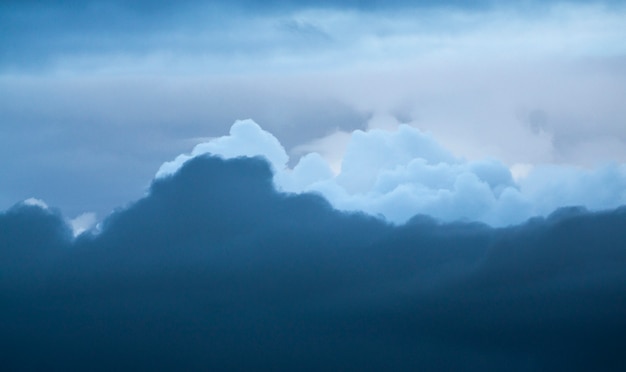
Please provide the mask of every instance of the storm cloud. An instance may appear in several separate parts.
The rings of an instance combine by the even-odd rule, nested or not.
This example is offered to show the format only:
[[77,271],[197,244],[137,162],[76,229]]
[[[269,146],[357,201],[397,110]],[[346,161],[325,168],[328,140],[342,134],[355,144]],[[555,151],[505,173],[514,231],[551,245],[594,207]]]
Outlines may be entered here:
[[56,210],[36,203],[20,203],[0,215],[0,303],[0,340],[3,351],[0,360],[7,369],[89,369],[138,368],[247,370],[252,369],[297,370],[394,370],[489,369],[530,370],[561,369],[576,370],[624,368],[621,346],[626,342],[626,322],[622,314],[626,301],[626,212],[623,208],[595,213],[579,208],[560,209],[546,218],[538,217],[515,227],[496,229],[477,223],[444,223],[419,215],[399,227],[364,214],[339,212],[316,194],[286,194],[275,190],[271,164],[261,158],[226,159],[201,155],[186,161],[176,173],[154,180],[147,196],[109,216],[96,230],[73,239],[71,229]]
[[8,0],[0,2],[0,361],[3,370],[393,370],[626,370],[622,349],[626,342],[626,104],[626,8],[620,0],[495,2],[446,0],[202,1]]

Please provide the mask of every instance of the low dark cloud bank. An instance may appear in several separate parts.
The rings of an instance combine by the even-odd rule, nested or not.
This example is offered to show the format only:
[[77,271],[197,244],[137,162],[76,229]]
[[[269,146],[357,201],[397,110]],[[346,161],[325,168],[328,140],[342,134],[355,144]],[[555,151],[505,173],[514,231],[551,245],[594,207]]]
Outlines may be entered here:
[[290,195],[274,192],[270,167],[260,159],[198,157],[187,162],[176,175],[155,181],[147,197],[107,218],[97,235],[84,234],[75,239],[57,211],[20,203],[0,216],[0,363],[4,370],[112,370],[116,369],[297,370],[617,370],[626,368],[621,349],[626,342],[626,208],[594,214],[580,209],[564,209],[514,228],[494,229],[478,224],[440,224],[427,217],[417,217],[399,228],[365,215],[337,213],[323,198],[308,194]]

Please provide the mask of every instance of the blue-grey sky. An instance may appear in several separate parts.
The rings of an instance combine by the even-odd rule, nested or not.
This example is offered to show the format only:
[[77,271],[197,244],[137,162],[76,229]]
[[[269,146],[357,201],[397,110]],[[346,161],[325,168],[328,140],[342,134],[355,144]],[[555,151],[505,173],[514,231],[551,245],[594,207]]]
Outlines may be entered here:
[[626,339],[626,8],[621,1],[383,1],[27,1],[0,1],[0,365],[9,370],[433,370],[626,370],[622,349]]
[[[626,11],[618,1],[531,1],[519,4],[485,1],[466,2],[458,1],[326,1],[214,2],[201,1],[165,2],[81,1],[7,1],[0,5],[1,32],[0,41],[0,155],[3,159],[0,189],[0,210],[33,196],[59,208],[71,218],[90,211],[103,218],[113,209],[140,197],[161,165],[212,137],[224,136],[236,120],[250,118],[276,137],[289,156],[287,167],[294,167],[302,155],[317,152],[338,173],[353,130],[394,130],[403,122],[427,134],[457,158],[470,161],[494,160],[509,168],[516,179],[538,166],[552,164],[595,169],[626,162],[626,110],[622,102],[625,95]],[[567,199],[591,207],[608,203]],[[621,203],[616,195],[613,200],[612,207]]]

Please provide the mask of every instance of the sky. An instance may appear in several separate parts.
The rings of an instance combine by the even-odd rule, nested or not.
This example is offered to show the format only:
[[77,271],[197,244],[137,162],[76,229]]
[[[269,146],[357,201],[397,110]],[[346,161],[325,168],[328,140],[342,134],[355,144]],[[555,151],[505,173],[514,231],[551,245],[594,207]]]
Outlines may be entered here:
[[[485,1],[466,2],[330,1],[320,2],[270,1],[261,6],[257,2],[183,1],[173,5],[166,2],[78,1],[4,1],[0,7],[3,31],[0,40],[0,155],[3,159],[0,189],[0,211],[30,197],[60,208],[70,219],[89,212],[103,220],[111,211],[142,196],[160,166],[214,137],[227,136],[235,121],[251,119],[278,139],[288,156],[287,167],[292,168],[308,153],[319,153],[337,174],[353,132],[377,129],[393,131],[404,123],[432,137],[444,149],[463,161],[497,161],[508,167],[516,179],[543,165],[565,167],[564,173],[592,173],[607,166],[619,168],[626,160],[625,56],[626,11],[620,1],[528,1],[516,4]],[[621,205],[623,196],[613,195],[611,203],[572,198],[556,205],[579,204],[592,208]],[[477,220],[504,225],[524,218],[498,221],[484,217]],[[552,211],[534,209],[528,213],[544,215]]]
[[[1,302],[9,305],[0,312],[1,344],[13,351],[0,360],[17,368],[93,367],[93,360],[104,369],[164,366],[245,370],[255,367],[292,370],[307,363],[312,370],[335,369],[493,369],[615,368],[626,325],[618,314],[624,306],[626,170],[626,8],[622,1],[406,1],[402,0],[230,1],[9,0],[0,2],[0,272]],[[238,349],[249,357],[240,361]]]

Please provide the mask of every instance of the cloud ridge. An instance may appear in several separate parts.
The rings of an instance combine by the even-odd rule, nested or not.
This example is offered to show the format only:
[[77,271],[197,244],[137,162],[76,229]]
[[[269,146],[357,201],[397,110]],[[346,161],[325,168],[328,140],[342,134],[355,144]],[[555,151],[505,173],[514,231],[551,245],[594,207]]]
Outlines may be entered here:
[[429,134],[407,124],[401,124],[394,130],[371,129],[367,131],[355,130],[351,135],[342,160],[340,172],[335,175],[329,162],[315,151],[305,154],[292,169],[287,166],[289,157],[279,141],[253,121],[249,119],[234,123],[228,136],[217,138],[196,146],[190,154],[181,155],[171,162],[164,163],[157,173],[157,178],[173,173],[188,159],[203,154],[212,154],[227,158],[242,156],[262,156],[268,159],[274,171],[274,183],[279,190],[296,193],[313,192],[321,194],[337,209],[347,211],[358,211],[381,216],[397,224],[403,224],[416,214],[428,215],[446,222],[462,220],[483,222],[497,227],[518,224],[536,216],[546,216],[559,208],[571,206],[583,206],[592,210],[612,209],[626,203],[626,164],[609,164],[596,169],[585,169],[563,165],[538,165],[530,168],[523,177],[514,178],[510,168],[496,159],[467,160],[459,157],[443,147]]

